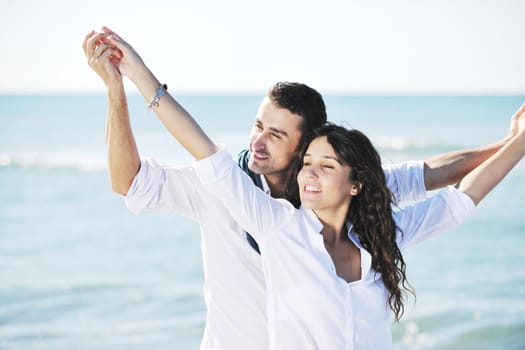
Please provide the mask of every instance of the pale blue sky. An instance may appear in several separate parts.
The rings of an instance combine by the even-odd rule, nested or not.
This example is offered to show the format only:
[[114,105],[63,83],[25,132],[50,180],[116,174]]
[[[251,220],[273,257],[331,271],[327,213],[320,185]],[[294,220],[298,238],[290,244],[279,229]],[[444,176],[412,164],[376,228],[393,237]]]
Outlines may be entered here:
[[206,1],[190,0],[107,1],[25,0],[11,1],[1,0],[0,38],[3,43],[0,58],[0,93],[104,93],[104,85],[87,65],[81,49],[82,38],[90,30],[106,24],[119,33],[134,46],[161,81],[166,82],[172,91],[183,93],[233,92],[261,94],[277,80],[303,81],[324,93],[403,94],[525,94],[525,0],[447,0],[381,1],[235,0]]

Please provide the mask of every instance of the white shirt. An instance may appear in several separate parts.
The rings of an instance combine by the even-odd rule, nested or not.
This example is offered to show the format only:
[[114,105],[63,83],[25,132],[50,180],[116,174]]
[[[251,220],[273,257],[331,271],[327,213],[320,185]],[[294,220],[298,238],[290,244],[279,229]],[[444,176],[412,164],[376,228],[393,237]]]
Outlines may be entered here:
[[[371,268],[371,255],[361,246],[356,234],[350,230],[348,236],[361,251],[361,280],[349,283],[338,277],[332,259],[324,247],[321,223],[312,211],[304,208],[296,209],[287,201],[269,197],[253,185],[252,181],[247,177],[226,152],[222,151],[197,163],[196,171],[204,186],[222,201],[239,224],[250,232],[259,244],[267,289],[268,326],[270,334],[269,349],[369,349],[386,350],[392,348],[391,331],[392,313],[387,303],[387,292],[378,273]],[[470,197],[450,187],[439,192],[434,196],[394,214],[396,222],[404,234],[398,243],[401,249],[445,230],[464,220],[475,207]]]
[[[247,350],[269,349],[266,304],[266,290],[261,257],[247,243],[244,230],[232,217],[222,202],[204,188],[197,177],[193,166],[183,167],[164,167],[151,160],[143,160],[139,171],[134,180],[126,197],[126,204],[131,211],[137,213],[145,209],[163,210],[183,215],[198,221],[201,225],[201,243],[205,281],[204,286],[204,295],[207,308],[206,325],[200,349]],[[400,200],[416,200],[424,197],[423,162],[409,162],[384,169],[389,186]]]

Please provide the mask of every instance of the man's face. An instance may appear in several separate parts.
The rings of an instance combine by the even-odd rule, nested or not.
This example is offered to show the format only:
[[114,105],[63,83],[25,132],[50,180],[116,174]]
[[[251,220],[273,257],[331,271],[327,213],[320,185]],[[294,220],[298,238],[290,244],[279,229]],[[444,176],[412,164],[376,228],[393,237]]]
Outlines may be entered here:
[[302,134],[300,127],[303,118],[296,114],[291,113],[289,110],[277,107],[267,96],[262,102],[257,113],[252,130],[250,135],[249,146],[250,155],[249,168],[256,173],[266,175],[283,175],[287,172],[293,157],[297,156],[298,150],[297,150]]

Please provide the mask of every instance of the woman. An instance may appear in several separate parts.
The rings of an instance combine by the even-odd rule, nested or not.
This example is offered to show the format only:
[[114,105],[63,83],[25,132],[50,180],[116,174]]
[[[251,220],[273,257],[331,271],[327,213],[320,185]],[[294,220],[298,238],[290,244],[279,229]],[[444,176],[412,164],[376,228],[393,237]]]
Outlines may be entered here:
[[400,318],[403,311],[403,292],[406,288],[405,264],[400,250],[443,231],[465,220],[479,201],[491,190],[525,153],[524,131],[497,154],[466,176],[457,188],[451,187],[441,190],[433,197],[400,211],[393,212],[391,196],[385,184],[380,158],[369,140],[359,131],[328,124],[312,135],[302,158],[295,188],[302,205],[298,210],[288,201],[269,198],[256,188],[223,150],[197,163],[198,174],[204,186],[219,197],[239,223],[249,230],[259,243],[266,275],[270,344],[277,349],[391,349],[391,320]]
[[[220,199],[239,223],[257,239],[262,253],[266,284],[270,347],[276,349],[391,349],[390,323],[392,315],[398,320],[403,311],[403,292],[406,288],[405,268],[401,250],[413,243],[427,238],[464,220],[480,200],[503,178],[525,153],[525,116],[519,120],[519,133],[497,153],[464,178],[457,188],[450,187],[439,192],[433,197],[401,211],[393,212],[391,208],[391,196],[386,188],[379,156],[367,138],[359,132],[328,124],[313,135],[302,156],[296,184],[290,184],[291,200],[302,205],[297,209],[289,201],[273,199],[261,192],[239,168],[230,156],[211,141],[187,112],[174,101],[162,97],[167,93],[152,76],[146,84],[140,86],[143,96],[154,96],[150,103],[158,112],[165,125],[183,146],[199,161],[196,169],[203,185]],[[163,102],[174,104],[174,115],[167,121],[161,115]],[[121,53],[110,45],[101,44],[97,49],[104,50],[117,62]]]

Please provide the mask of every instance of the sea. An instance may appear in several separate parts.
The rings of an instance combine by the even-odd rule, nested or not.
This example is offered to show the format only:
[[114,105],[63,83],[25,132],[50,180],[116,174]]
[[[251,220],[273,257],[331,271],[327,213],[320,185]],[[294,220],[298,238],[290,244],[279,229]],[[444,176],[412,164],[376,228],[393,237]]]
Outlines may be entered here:
[[[145,349],[151,350],[198,349],[204,328],[206,311],[203,299],[203,276],[199,226],[193,221],[173,214],[150,212],[134,215],[127,210],[122,197],[112,192],[109,181],[105,148],[106,97],[102,95],[2,95],[0,99],[0,349],[42,350]],[[407,275],[417,295],[406,302],[405,314],[399,323],[392,326],[395,349],[484,350],[524,350],[525,343],[525,163],[523,159],[494,191],[487,196],[470,219],[458,227],[406,251]],[[525,96],[346,96],[326,95],[329,120],[364,131],[379,149],[385,163],[428,158],[441,153],[486,145],[503,139],[508,131],[511,117],[524,101]],[[225,143],[232,154],[247,146],[249,132],[264,92],[260,95],[183,95],[175,97],[199,122],[215,141]],[[129,96],[131,122],[141,156],[150,156],[165,164],[190,164],[193,160],[170,136],[140,96]]]

